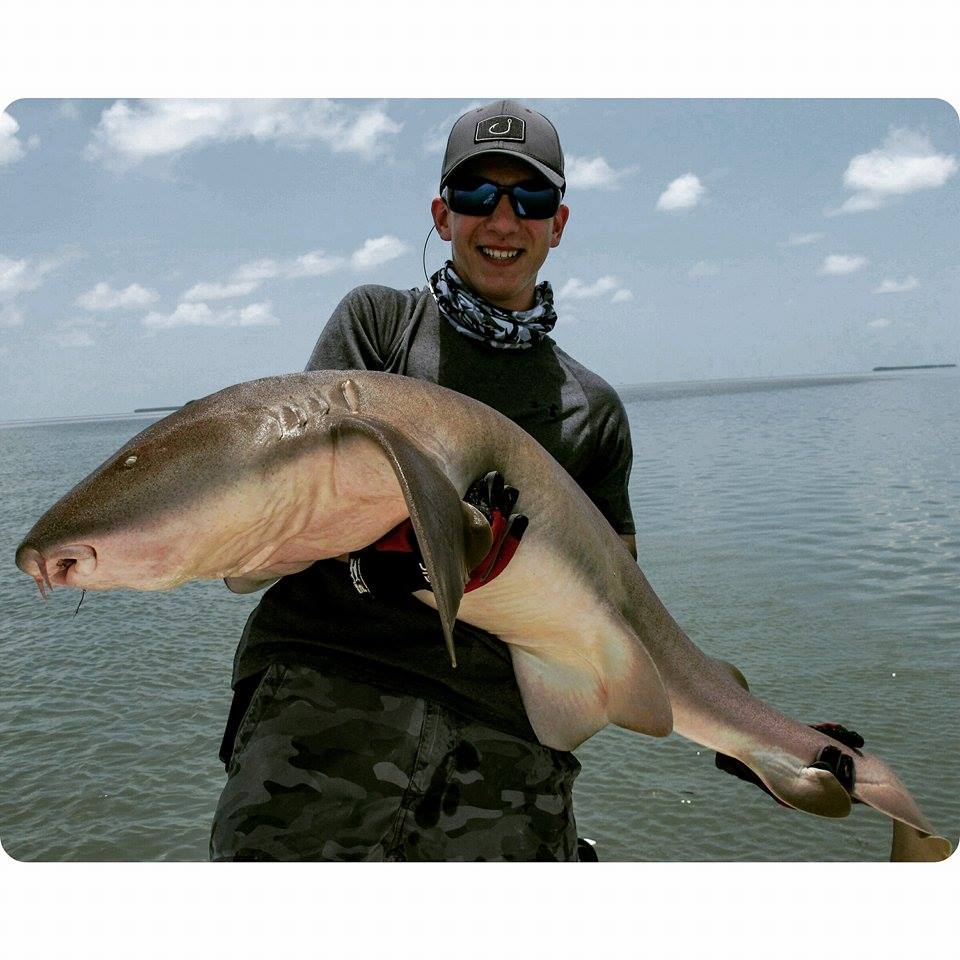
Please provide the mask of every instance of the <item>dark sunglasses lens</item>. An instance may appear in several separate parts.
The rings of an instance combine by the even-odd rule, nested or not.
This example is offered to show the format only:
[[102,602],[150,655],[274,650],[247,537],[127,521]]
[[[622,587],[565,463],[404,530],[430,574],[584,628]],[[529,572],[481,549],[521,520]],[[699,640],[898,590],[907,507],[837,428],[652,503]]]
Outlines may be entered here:
[[516,213],[522,218],[535,219],[546,219],[554,216],[558,210],[560,197],[559,191],[551,186],[547,186],[532,188],[518,185],[512,188],[512,197]]
[[474,181],[451,186],[449,192],[449,202],[452,210],[461,214],[475,216],[485,216],[494,210],[499,198],[499,190],[496,184],[485,181]]
[[492,182],[480,179],[466,178],[448,187],[448,202],[453,212],[474,216],[487,216],[495,209],[502,193],[507,193],[515,213],[524,219],[546,219],[555,216],[560,202],[560,192],[549,184],[541,183],[523,185],[519,184],[508,188],[503,188]]

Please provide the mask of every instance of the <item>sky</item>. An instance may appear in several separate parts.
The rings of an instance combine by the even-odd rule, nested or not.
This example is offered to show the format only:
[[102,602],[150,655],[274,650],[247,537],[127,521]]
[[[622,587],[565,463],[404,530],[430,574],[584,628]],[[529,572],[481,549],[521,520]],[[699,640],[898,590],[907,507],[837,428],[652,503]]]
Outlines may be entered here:
[[[424,284],[421,260],[447,132],[457,116],[481,100],[19,100],[0,113],[0,420],[116,414],[147,406],[177,405],[242,380],[301,370],[332,308],[355,285],[374,282],[407,289]],[[528,100],[555,122],[566,154],[570,222],[539,275],[553,285],[559,319],[553,336],[566,351],[616,385],[644,382],[869,372],[876,365],[960,362],[960,127],[955,109],[943,100],[616,100]],[[446,259],[449,247],[433,235],[425,253],[429,274]]]

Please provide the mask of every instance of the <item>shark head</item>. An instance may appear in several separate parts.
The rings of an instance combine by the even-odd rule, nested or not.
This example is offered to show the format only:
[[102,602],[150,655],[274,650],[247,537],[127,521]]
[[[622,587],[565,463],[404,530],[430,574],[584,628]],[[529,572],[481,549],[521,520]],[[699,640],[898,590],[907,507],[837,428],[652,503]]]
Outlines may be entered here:
[[94,590],[124,587],[143,590],[166,589],[192,579],[208,579],[227,574],[248,561],[255,541],[262,551],[280,521],[278,505],[292,502],[282,480],[296,440],[298,457],[303,455],[303,436],[312,428],[316,450],[331,443],[315,425],[324,405],[318,400],[311,410],[292,402],[268,402],[247,384],[247,389],[230,388],[189,404],[138,434],[51,507],[26,535],[15,553],[18,567],[35,579],[40,589],[64,586]]

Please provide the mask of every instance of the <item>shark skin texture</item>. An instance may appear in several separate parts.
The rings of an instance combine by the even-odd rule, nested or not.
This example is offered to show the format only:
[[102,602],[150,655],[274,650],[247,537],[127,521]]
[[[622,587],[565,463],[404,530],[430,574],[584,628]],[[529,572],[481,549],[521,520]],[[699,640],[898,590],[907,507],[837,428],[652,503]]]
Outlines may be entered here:
[[[854,799],[879,810],[895,823],[891,859],[940,861],[951,855],[951,844],[937,834],[897,775],[880,758],[847,747],[752,696],[739,670],[700,651],[674,621],[615,532],[570,476],[536,441],[504,416],[477,401],[425,381],[372,371],[310,371],[238,384],[191,403],[142,431],[44,513],[15,552],[17,565],[35,580],[41,592],[55,588],[166,590],[191,580],[242,577],[269,579],[366,547],[410,516],[434,590],[414,594],[437,610],[454,670],[453,624],[457,617],[491,632],[507,643],[530,724],[543,745],[571,750],[610,723],[651,737],[674,732],[745,763],[784,804],[829,819],[848,815]],[[495,580],[464,595],[470,568],[490,543],[484,517],[460,500],[472,481],[494,469],[521,492],[515,509],[530,518],[527,532],[509,565]],[[855,780],[849,792],[830,771],[811,766],[824,746],[833,746],[853,760]]]

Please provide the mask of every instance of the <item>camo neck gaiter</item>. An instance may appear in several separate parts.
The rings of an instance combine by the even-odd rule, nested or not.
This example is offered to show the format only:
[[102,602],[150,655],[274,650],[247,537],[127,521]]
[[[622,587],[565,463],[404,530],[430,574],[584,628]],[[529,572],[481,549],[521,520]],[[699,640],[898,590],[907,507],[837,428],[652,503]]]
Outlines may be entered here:
[[544,280],[535,288],[535,306],[525,311],[510,311],[496,306],[468,289],[453,268],[452,262],[448,262],[430,278],[430,286],[440,313],[461,334],[483,342],[494,348],[512,350],[528,349],[541,341],[544,336],[552,330],[557,320],[550,283]]

